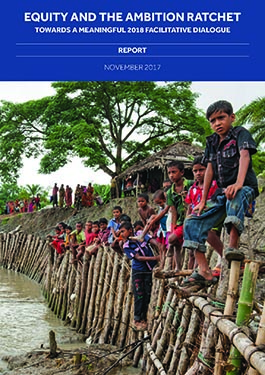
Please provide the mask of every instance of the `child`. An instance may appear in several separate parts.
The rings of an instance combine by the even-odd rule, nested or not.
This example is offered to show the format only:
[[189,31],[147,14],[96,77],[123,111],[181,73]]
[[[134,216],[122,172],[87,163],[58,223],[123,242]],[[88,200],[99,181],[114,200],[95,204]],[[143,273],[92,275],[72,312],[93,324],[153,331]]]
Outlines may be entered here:
[[[176,271],[179,271],[181,268],[181,249],[183,242],[183,225],[186,213],[186,208],[184,202],[185,197],[189,189],[193,182],[184,178],[184,164],[179,161],[173,161],[168,164],[167,170],[169,178],[172,183],[171,187],[167,192],[167,208],[165,208],[164,212],[170,208],[171,212],[171,233],[168,239],[169,247],[168,251],[167,256],[171,256],[174,254],[176,266],[175,267]],[[161,215],[164,214],[162,210]]]
[[[229,247],[225,250],[224,254],[227,261],[242,261],[244,258],[244,253],[239,250],[239,239],[244,227],[244,219],[245,213],[249,205],[259,194],[257,180],[255,173],[252,168],[251,155],[256,152],[256,145],[250,133],[244,127],[232,127],[235,117],[232,106],[228,101],[218,101],[209,106],[206,115],[215,133],[207,138],[206,148],[204,156],[204,161],[208,163],[205,175],[202,198],[200,202],[193,210],[198,214],[187,218],[185,222],[184,237],[185,239],[183,247],[190,249],[195,250],[195,257],[199,267],[199,272],[194,273],[183,281],[183,286],[198,285],[203,287],[217,282],[209,268],[205,255],[206,248],[205,245],[209,230],[218,222],[223,215],[227,215],[224,224],[229,234]],[[204,212],[208,193],[213,179],[216,179],[219,188],[219,194],[216,194],[212,199],[214,205]]]
[[142,233],[144,229],[144,225],[142,221],[138,220],[139,221],[135,221],[133,225],[134,231],[136,235],[136,236],[141,233]]
[[[76,261],[80,260],[81,254],[78,252],[80,251],[82,247],[85,243],[85,234],[83,230],[83,226],[81,222],[77,222],[79,223],[76,223],[76,229],[72,232],[71,233],[71,241],[70,245],[72,252],[73,258],[71,262],[72,263],[76,262]],[[79,257],[77,259],[77,254],[79,253]]]
[[[192,166],[195,181],[193,185],[191,186],[185,199],[185,203],[189,204],[189,206],[187,214],[194,214],[194,209],[200,202],[202,198],[203,194],[203,186],[206,169],[206,164],[202,160],[202,156],[199,156],[194,159]],[[208,234],[207,241],[216,251],[221,259],[224,246],[223,245],[220,239],[220,236],[224,219],[224,216],[218,225],[214,228],[210,230]],[[216,180],[213,180],[209,189],[207,197],[207,205],[211,205],[211,198],[218,188]],[[189,259],[188,268],[191,269],[194,267],[195,260],[194,255],[194,251],[189,250]],[[215,272],[215,276],[220,276],[220,265],[217,265],[214,270]]]
[[122,213],[122,208],[119,206],[115,206],[113,209],[112,214],[113,212],[113,218],[109,221],[108,226],[109,231],[110,229],[110,234],[108,239],[108,243],[110,244],[117,238],[117,234],[116,233],[118,230],[120,226],[120,217]]
[[[137,200],[138,208],[139,206],[138,212],[143,223],[146,225],[149,219],[154,215],[155,215],[155,210],[148,204],[149,202],[149,198],[148,194],[144,193],[140,194],[139,193]],[[154,224],[153,223],[150,227],[151,230],[154,231],[158,228],[158,225]]]
[[61,245],[61,247],[62,253],[66,253],[64,252],[70,248],[71,233],[73,230],[71,226],[66,226],[65,229],[65,240]]
[[87,247],[91,245],[94,241],[96,237],[97,238],[99,230],[98,222],[94,222],[94,224],[92,221],[88,221],[85,225],[85,234],[86,240],[85,247]]
[[98,222],[99,224],[100,230],[98,234],[98,236],[94,241],[95,246],[87,252],[89,252],[89,255],[96,255],[101,244],[109,245],[108,244],[108,239],[110,234],[110,230],[107,228],[108,224],[108,222],[106,218],[100,218]]
[[[124,242],[120,234],[120,230],[119,229],[116,233],[116,237],[114,241],[112,242],[111,247],[112,249],[120,255],[123,255],[123,246]],[[128,215],[124,214],[123,213],[120,217],[120,225],[124,223],[124,222],[128,222],[131,223],[131,219]]]
[[133,234],[133,228],[130,222],[124,222],[119,229],[122,237],[125,242],[123,246],[124,251],[127,256],[132,262],[132,278],[134,298],[134,327],[138,330],[143,330],[147,328],[147,313],[151,295],[152,285],[152,271],[158,259],[159,261],[159,256],[154,256],[151,249],[148,246],[148,241],[152,238],[148,235],[145,236],[145,241],[141,243],[139,242],[131,241],[129,237]]

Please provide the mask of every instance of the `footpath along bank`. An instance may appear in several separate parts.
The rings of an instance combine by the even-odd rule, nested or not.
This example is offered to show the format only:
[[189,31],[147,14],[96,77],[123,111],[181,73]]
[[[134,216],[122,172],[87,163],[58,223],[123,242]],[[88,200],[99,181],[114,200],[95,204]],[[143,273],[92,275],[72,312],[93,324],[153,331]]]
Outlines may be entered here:
[[[260,272],[263,265],[263,242],[258,240],[264,231],[264,224],[257,213],[257,218],[248,223],[243,247],[250,260],[245,265],[244,272],[239,262],[232,262],[230,272],[224,261],[220,283],[214,288],[200,291],[192,290],[187,293],[182,292],[178,287],[179,276],[188,274],[189,270],[183,270],[179,275],[159,270],[155,271],[151,303],[149,308],[148,329],[144,332],[136,332],[131,325],[132,319],[133,297],[130,280],[130,266],[125,256],[121,256],[106,247],[100,249],[96,257],[89,261],[85,256],[83,264],[74,265],[70,264],[70,253],[66,253],[61,263],[44,238],[51,229],[43,224],[48,219],[40,220],[40,215],[53,217],[53,220],[64,220],[69,223],[90,216],[103,214],[94,208],[74,216],[72,210],[49,210],[9,220],[0,239],[0,265],[4,267],[26,275],[40,284],[49,306],[55,314],[73,329],[85,335],[89,343],[110,344],[120,353],[120,358],[130,357],[134,367],[139,366],[139,373],[149,374],[195,374],[265,374],[265,353],[262,345],[265,341],[265,313],[262,306],[264,299],[263,291],[258,287],[255,295],[256,285],[265,285]],[[74,359],[72,367],[80,369],[84,374],[91,371],[89,356],[84,355]],[[257,211],[264,209],[264,194],[257,204]],[[17,231],[11,231],[19,222],[25,225]],[[110,370],[108,365],[108,369],[102,370],[97,374],[105,374]],[[134,206],[133,197],[123,201],[129,202]],[[238,300],[238,285],[242,291]],[[259,262],[250,261],[259,256]],[[99,210],[111,210],[107,206]],[[64,363],[58,361],[59,368]],[[117,365],[120,361],[115,359]]]

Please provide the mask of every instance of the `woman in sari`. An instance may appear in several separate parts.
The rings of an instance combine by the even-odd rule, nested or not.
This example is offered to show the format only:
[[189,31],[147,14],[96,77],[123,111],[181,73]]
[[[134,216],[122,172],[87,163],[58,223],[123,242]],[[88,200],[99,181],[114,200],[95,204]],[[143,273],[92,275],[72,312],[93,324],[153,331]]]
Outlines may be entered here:
[[62,183],[61,186],[59,190],[59,207],[62,208],[63,208],[65,196],[65,191],[64,186]]
[[94,196],[93,197],[94,189],[91,183],[89,183],[87,189],[86,193],[87,197],[86,203],[87,201],[87,206],[89,207],[93,206]]
[[70,185],[66,185],[65,197],[66,207],[68,208],[72,206],[72,191],[71,187],[68,186]]

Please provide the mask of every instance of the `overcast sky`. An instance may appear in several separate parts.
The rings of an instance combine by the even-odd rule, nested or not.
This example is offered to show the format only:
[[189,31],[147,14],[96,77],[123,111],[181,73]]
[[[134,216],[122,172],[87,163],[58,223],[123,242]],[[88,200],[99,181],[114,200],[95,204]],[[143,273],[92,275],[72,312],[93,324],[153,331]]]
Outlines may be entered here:
[[[79,183],[86,186],[89,182],[105,184],[109,182],[110,177],[103,172],[95,172],[88,168],[84,167],[79,159],[75,158],[68,165],[49,175],[38,174],[39,160],[26,159],[18,181],[18,185],[35,184],[39,184],[44,187],[49,189],[53,186],[55,182],[59,185],[62,183],[67,184],[75,188],[76,184]],[[255,99],[265,96],[265,82],[194,82],[192,85],[192,90],[200,94],[200,96],[197,101],[198,107],[205,111],[209,104],[213,103],[214,101],[222,99],[230,101],[233,105],[235,112],[244,105],[249,103]],[[22,102],[33,99],[38,99],[47,96],[53,95],[54,91],[51,87],[51,82],[0,82],[0,100],[5,100],[15,102]]]

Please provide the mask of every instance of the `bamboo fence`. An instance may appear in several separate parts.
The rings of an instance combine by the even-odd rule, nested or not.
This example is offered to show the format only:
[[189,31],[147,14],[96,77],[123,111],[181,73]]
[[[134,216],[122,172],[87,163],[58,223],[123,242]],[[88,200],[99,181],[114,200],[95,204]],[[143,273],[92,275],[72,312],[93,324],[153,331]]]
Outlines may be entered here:
[[[132,328],[133,312],[133,296],[130,278],[130,265],[126,257],[120,255],[107,247],[101,247],[96,255],[90,259],[85,255],[82,263],[72,264],[70,251],[61,260],[47,242],[33,235],[26,235],[18,230],[10,233],[0,233],[0,265],[7,269],[24,274],[40,284],[48,305],[56,315],[77,331],[85,335],[91,343],[110,344],[120,348],[131,348],[128,352],[134,367],[141,367],[142,374],[151,375],[161,374],[165,375],[232,374],[265,374],[264,330],[265,312],[262,313],[258,334],[248,327],[253,313],[253,298],[258,270],[257,262],[247,263],[245,273],[247,289],[252,291],[250,300],[240,296],[239,305],[247,306],[248,314],[247,320],[241,317],[236,321],[239,273],[239,265],[232,261],[227,297],[220,298],[215,288],[187,293],[179,289],[177,280],[190,272],[186,271],[179,274],[157,272],[158,277],[153,279],[153,286],[148,315],[148,328],[146,332],[138,331]],[[255,277],[248,277],[249,269],[255,269]],[[225,280],[221,279],[219,287],[224,286]],[[236,371],[234,364],[236,352]],[[256,311],[256,320],[260,318]],[[130,346],[135,344],[135,350]]]

